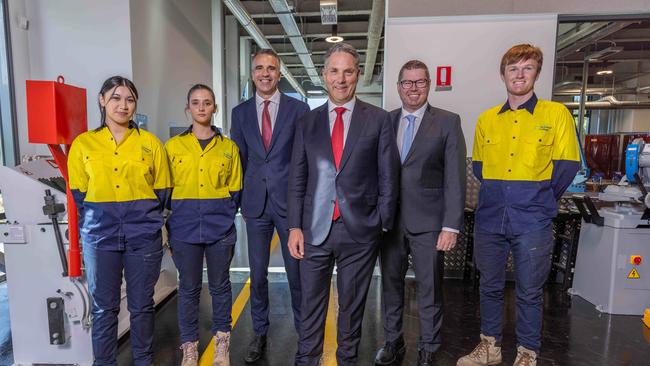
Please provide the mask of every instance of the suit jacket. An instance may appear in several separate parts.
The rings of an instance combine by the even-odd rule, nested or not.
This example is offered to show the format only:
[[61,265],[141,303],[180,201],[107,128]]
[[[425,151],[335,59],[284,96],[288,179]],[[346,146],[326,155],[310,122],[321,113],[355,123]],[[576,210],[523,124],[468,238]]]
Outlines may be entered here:
[[363,244],[376,241],[383,228],[392,228],[397,200],[399,180],[399,159],[394,132],[387,112],[357,99],[352,115],[338,173],[334,164],[327,103],[308,113],[299,120],[295,134],[288,193],[288,228],[302,228],[306,244],[319,245],[326,239],[331,227],[335,200],[338,198],[341,217],[352,239]]
[[310,110],[306,103],[281,94],[278,111],[268,152],[264,147],[259,127],[255,96],[240,104],[232,110],[231,138],[238,145],[244,174],[241,208],[243,216],[256,218],[262,215],[265,205],[267,194],[280,215],[286,216],[287,182],[296,120]]
[[[461,230],[463,226],[466,185],[466,146],[458,114],[428,105],[410,149],[401,167],[399,215],[407,231],[414,234],[435,231],[440,231],[442,227],[446,227]],[[390,112],[395,134],[397,134],[402,108]]]

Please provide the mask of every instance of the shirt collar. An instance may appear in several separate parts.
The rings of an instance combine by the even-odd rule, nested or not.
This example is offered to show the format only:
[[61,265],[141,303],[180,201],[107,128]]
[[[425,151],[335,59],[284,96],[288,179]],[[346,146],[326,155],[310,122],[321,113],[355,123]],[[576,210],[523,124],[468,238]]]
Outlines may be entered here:
[[[533,113],[538,100],[535,93],[533,93],[533,94],[530,99],[529,99],[524,103],[519,106],[518,109],[526,109],[530,114],[534,114]],[[499,114],[500,114],[511,109],[509,102],[510,101],[506,101],[506,102],[502,107],[498,113]]]
[[[193,129],[193,125],[190,125],[185,131],[181,133],[181,136],[183,136],[187,135],[191,133]],[[221,134],[219,129],[216,126],[212,125],[210,126],[213,132],[215,132],[215,135],[218,136]]]
[[348,111],[353,111],[356,101],[356,97],[353,97],[351,100],[344,104],[340,106],[337,105],[329,99],[328,100],[328,110],[330,113],[334,111],[335,108],[339,107],[343,107]]
[[[280,98],[280,93],[278,89],[276,89],[275,93],[268,99],[271,103],[278,104],[279,104]],[[264,103],[265,99],[259,95],[260,94],[255,93],[256,103],[258,106]]]
[[417,110],[413,112],[410,112],[406,111],[402,106],[401,113],[402,120],[405,116],[410,115],[415,115],[418,120],[422,120],[425,112],[428,107],[428,103],[425,103],[424,105]]

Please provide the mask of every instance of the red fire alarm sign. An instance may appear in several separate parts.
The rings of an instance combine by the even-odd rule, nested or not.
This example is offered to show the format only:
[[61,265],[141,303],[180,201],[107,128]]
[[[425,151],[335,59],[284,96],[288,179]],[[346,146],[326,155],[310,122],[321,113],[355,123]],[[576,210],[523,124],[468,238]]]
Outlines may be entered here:
[[452,85],[451,82],[451,76],[452,70],[451,66],[438,66],[436,76],[436,91],[447,90],[451,90]]

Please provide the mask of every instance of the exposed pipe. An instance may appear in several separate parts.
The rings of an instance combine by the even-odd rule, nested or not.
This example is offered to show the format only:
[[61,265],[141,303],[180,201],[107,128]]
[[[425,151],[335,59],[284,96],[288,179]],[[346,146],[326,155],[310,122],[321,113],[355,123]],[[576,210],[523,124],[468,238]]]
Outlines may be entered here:
[[584,143],[584,139],[588,128],[585,124],[585,104],[587,100],[587,93],[586,93],[588,81],[588,75],[589,63],[587,57],[589,53],[589,46],[585,51],[585,56],[583,65],[582,78],[582,82],[580,95],[579,110],[578,125],[579,134],[578,138]]
[[[239,0],[222,0],[223,2],[237,19],[242,26],[261,48],[265,48],[274,49],[265,37],[255,22]],[[306,93],[300,84],[280,59],[280,66],[282,75],[283,75],[294,89],[305,98],[307,97]]]
[[[595,101],[589,101],[584,104],[585,108],[590,110],[595,109],[650,109],[650,101],[621,101],[617,99],[613,96],[607,96]],[[581,103],[577,102],[565,102],[564,105],[569,109],[576,109],[580,108]]]
[[373,4],[369,21],[367,54],[364,66],[363,84],[367,86],[371,83],[374,71],[379,45],[384,24],[385,12],[385,0],[373,0]]

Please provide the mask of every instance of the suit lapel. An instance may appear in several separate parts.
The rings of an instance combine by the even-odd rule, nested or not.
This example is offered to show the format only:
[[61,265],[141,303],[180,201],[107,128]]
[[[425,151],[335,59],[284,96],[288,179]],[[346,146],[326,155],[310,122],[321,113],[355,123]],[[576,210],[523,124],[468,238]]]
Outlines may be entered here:
[[398,109],[397,112],[395,112],[391,113],[393,125],[395,136],[397,136],[399,125],[401,118],[401,109]]
[[364,104],[357,99],[351,118],[348,133],[345,142],[343,153],[339,168],[339,172],[343,169],[353,150],[356,142],[364,129],[367,120],[365,111],[366,109]]
[[429,104],[423,115],[422,120],[410,148],[404,163],[406,163],[413,154],[414,150],[416,150],[420,144],[425,143],[428,130],[434,125],[434,112]]
[[281,94],[276,118],[275,123],[273,127],[272,137],[270,143],[269,149],[267,153],[268,153],[272,150],[275,143],[279,136],[281,129],[288,123],[286,123],[288,111],[288,107],[287,106],[289,97],[283,94]]
[[316,141],[322,141],[323,145],[322,149],[323,149],[325,157],[326,157],[335,171],[335,166],[331,141],[331,136],[329,122],[329,118],[328,103],[326,102],[321,108],[318,112],[316,123],[316,131],[317,135],[323,136],[323,138],[317,138]]
[[247,115],[245,119],[248,130],[249,136],[253,136],[253,140],[255,141],[255,148],[262,156],[266,156],[266,151],[265,151],[261,135],[259,128],[257,112],[256,98],[254,95],[249,101],[249,105],[247,109]]

